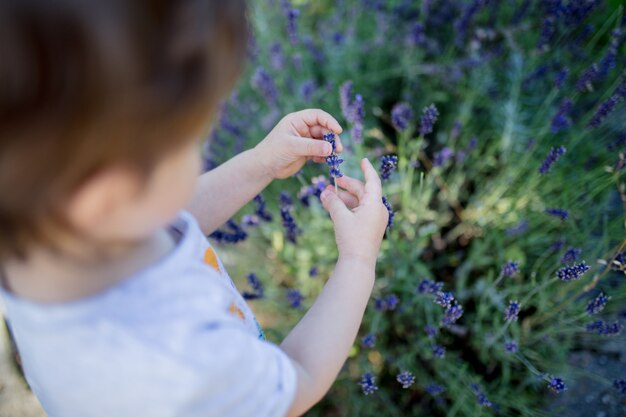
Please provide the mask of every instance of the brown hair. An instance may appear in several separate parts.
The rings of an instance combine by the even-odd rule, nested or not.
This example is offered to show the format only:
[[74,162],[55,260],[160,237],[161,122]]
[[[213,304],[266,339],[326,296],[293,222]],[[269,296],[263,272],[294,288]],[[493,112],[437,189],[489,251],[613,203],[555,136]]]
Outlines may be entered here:
[[233,85],[243,66],[248,36],[245,0],[2,0],[0,7],[0,261],[13,256],[23,257],[27,247],[34,243],[52,243],[43,226],[50,221],[69,227],[59,207],[84,181],[105,167],[115,164],[125,164],[137,168],[144,175],[170,151],[186,143],[208,126],[220,100]]

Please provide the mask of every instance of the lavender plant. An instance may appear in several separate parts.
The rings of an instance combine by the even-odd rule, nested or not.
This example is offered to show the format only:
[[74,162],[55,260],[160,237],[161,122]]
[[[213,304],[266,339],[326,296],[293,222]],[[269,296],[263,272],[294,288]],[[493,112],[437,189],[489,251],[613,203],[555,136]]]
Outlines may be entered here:
[[[619,2],[610,0],[414,1],[346,0],[334,2],[272,0],[254,5],[250,16],[255,29],[248,70],[235,93],[224,103],[204,155],[208,169],[258,141],[282,114],[310,107],[324,108],[342,122],[344,151],[319,165],[309,164],[296,177],[274,184],[257,199],[211,237],[215,242],[244,244],[246,256],[231,255],[230,273],[241,288],[252,289],[250,303],[258,314],[269,338],[279,343],[322,289],[337,257],[331,223],[316,196],[341,173],[358,177],[361,156],[380,161],[384,200],[391,216],[377,267],[377,282],[351,355],[327,397],[308,414],[312,416],[444,415],[556,415],[552,400],[575,401],[577,381],[589,372],[567,358],[572,350],[602,351],[609,340],[624,344],[624,301],[626,297],[626,192],[625,61],[626,19]],[[601,395],[624,396],[626,382],[607,369],[591,375]],[[249,279],[249,270],[264,278],[263,285]]]

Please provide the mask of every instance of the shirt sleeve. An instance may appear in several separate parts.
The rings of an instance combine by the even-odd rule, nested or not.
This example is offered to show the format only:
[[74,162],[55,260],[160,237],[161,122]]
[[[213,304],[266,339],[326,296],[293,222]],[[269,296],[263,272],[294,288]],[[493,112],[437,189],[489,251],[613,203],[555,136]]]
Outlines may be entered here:
[[177,417],[284,417],[294,398],[297,385],[296,371],[289,357],[277,346],[267,341],[259,339],[244,329],[238,322],[220,321],[197,329],[190,333],[183,346],[185,364],[195,369],[195,378]]

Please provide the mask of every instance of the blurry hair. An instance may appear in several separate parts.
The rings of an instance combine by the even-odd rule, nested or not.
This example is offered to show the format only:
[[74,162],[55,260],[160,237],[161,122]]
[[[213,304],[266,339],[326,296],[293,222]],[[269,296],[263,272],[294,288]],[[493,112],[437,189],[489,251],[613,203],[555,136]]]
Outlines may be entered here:
[[0,6],[0,261],[12,257],[23,257],[27,247],[34,243],[53,244],[53,238],[44,226],[51,222],[60,230],[72,229],[63,214],[62,206],[77,188],[95,174],[112,165],[135,167],[144,179],[165,155],[197,138],[210,123],[220,101],[233,86],[244,65],[248,35],[245,0],[2,0]]

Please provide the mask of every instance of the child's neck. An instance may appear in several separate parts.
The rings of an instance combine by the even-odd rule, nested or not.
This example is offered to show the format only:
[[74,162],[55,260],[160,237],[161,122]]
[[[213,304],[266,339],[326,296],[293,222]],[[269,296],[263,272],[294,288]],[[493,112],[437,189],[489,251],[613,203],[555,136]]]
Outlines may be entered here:
[[43,303],[58,303],[71,301],[95,294],[136,273],[165,256],[174,249],[176,243],[168,231],[164,227],[146,240],[122,247],[111,248],[111,255],[103,258],[86,261],[75,261],[43,249],[31,251],[26,262],[12,261],[7,262],[4,267],[5,280],[9,291],[17,296],[31,301]]

